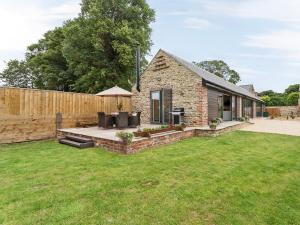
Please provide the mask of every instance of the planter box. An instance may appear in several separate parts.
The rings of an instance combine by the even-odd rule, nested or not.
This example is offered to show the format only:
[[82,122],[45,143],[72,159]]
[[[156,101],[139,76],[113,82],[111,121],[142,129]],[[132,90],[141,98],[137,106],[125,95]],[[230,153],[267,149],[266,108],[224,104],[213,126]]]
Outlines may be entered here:
[[150,137],[152,133],[153,134],[162,133],[174,130],[178,131],[182,131],[185,129],[182,127],[167,127],[169,128],[157,129],[158,130],[145,131],[133,132],[134,136],[137,137]]
[[137,137],[150,137],[150,133],[149,132],[145,132],[142,131],[138,132],[133,132],[134,136]]

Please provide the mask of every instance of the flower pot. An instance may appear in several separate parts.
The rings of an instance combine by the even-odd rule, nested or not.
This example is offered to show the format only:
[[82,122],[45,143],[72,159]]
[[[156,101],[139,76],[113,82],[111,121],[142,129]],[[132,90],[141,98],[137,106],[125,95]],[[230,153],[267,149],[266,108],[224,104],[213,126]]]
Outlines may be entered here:
[[209,126],[211,130],[216,130],[217,126],[216,124],[210,124]]

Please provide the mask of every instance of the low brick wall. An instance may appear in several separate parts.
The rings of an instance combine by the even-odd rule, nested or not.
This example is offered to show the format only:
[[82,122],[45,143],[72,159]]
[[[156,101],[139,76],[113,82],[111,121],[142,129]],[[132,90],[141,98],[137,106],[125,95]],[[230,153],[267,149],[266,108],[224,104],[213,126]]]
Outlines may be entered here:
[[73,133],[62,131],[57,131],[57,138],[62,138],[68,135],[74,135],[87,138],[91,138],[94,142],[96,147],[100,147],[108,150],[126,154],[130,154],[138,152],[144,149],[155,147],[172,143],[185,139],[190,138],[196,136],[215,137],[221,134],[234,130],[239,129],[248,125],[248,123],[242,123],[238,124],[224,128],[215,130],[206,129],[188,128],[183,131],[178,131],[170,133],[158,135],[148,138],[142,138],[138,140],[135,140],[129,145],[122,143],[124,142],[107,139],[75,134]]
[[130,145],[125,147],[124,151],[126,154],[133,153],[137,152],[143,149],[150,148],[156,146],[158,146],[176,142],[185,139],[190,138],[195,136],[195,130],[187,130],[185,131],[178,131],[178,132],[165,135],[162,134],[162,135],[136,141],[135,141]]
[[249,125],[251,123],[242,123],[240,124],[239,124],[231,126],[221,129],[214,130],[206,129],[208,130],[196,129],[195,132],[195,136],[210,137],[216,137],[224,133],[227,133],[232,131],[235,130],[243,128]]

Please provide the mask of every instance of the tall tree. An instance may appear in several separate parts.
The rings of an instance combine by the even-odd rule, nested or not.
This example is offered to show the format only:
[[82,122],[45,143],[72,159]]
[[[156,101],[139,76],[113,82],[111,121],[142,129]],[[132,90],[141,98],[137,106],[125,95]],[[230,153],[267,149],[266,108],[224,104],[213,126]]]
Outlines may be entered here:
[[154,12],[144,0],[83,0],[81,12],[79,18],[69,22],[64,32],[65,37],[63,51],[72,72],[78,79],[75,83],[74,87],[76,91],[80,91],[94,93],[110,87],[116,84],[124,88],[129,89],[134,81],[135,55],[135,48],[138,42],[141,47],[141,55],[145,63],[145,55],[149,52],[151,44],[150,36],[151,32],[150,24],[154,19]]
[[289,94],[295,92],[299,92],[299,87],[300,85],[298,84],[292,84],[294,85],[290,85],[286,90],[285,88],[285,94]]
[[27,62],[36,78],[34,82],[35,87],[43,89],[57,90],[61,90],[68,91],[72,89],[72,86],[75,82],[75,78],[68,68],[68,64],[66,59],[63,55],[62,50],[63,46],[62,45],[65,38],[63,31],[64,27],[60,27],[46,33],[45,33],[43,38],[38,41],[38,43],[30,45],[28,48],[26,55]]
[[229,67],[224,61],[220,60],[214,60],[210,61],[203,61],[195,64],[207,71],[216,75],[230,82],[235,84],[242,80],[241,79],[238,73],[234,70]]
[[299,97],[299,93],[298,91],[296,92],[292,92],[288,94],[287,99],[287,104],[293,106],[297,106],[298,104]]
[[22,60],[20,61],[16,60],[11,60],[7,62],[6,67],[0,75],[0,80],[2,80],[3,81],[5,86],[19,87],[22,88],[32,88],[33,86],[34,81],[34,77],[31,71],[26,62]]

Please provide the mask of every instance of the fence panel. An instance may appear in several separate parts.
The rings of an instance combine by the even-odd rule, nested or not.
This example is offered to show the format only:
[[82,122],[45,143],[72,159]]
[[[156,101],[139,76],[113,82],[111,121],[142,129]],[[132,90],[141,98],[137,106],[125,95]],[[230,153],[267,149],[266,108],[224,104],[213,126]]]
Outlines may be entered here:
[[118,111],[118,105],[122,102],[122,110],[132,112],[131,97],[103,97],[90,94],[63,92],[32,89],[13,88],[7,87],[0,87],[0,143],[8,143],[42,139],[54,137],[56,132],[55,127],[55,117],[58,112],[62,113],[62,128],[69,128],[74,127],[80,123],[85,124],[96,124],[97,120],[97,112],[102,112],[109,113]]

